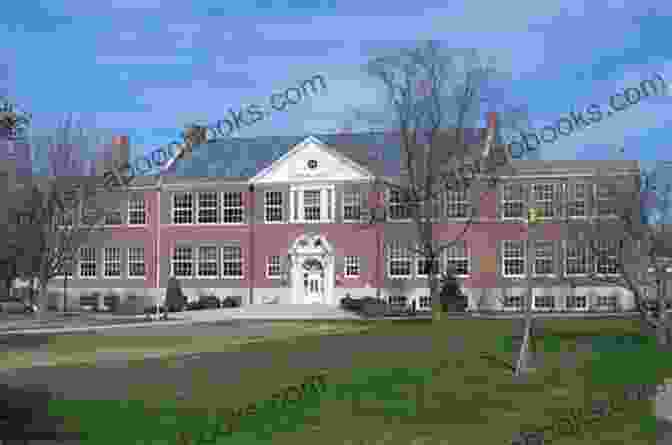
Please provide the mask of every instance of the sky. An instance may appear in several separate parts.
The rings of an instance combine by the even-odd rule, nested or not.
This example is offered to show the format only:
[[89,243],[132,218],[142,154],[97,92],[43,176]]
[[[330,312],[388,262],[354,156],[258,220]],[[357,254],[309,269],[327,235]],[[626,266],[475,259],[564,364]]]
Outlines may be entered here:
[[[24,0],[4,9],[0,18],[0,92],[33,114],[32,134],[48,134],[65,112],[75,112],[89,128],[130,136],[134,156],[175,140],[188,122],[214,122],[247,105],[257,104],[268,108],[269,97],[321,73],[328,88],[237,132],[238,137],[332,133],[351,126],[353,131],[365,130],[363,122],[352,122],[354,108],[384,110],[387,98],[382,83],[362,70],[368,60],[431,39],[455,49],[474,48],[509,80],[505,86],[507,105],[527,108],[531,129],[539,129],[595,102],[606,110],[609,97],[656,75],[672,83],[672,48],[665,38],[672,26],[672,3],[659,0],[622,1],[522,0],[515,2],[418,0],[411,2],[328,0],[262,0],[238,2],[144,0],[71,1]],[[652,96],[589,127],[541,146],[542,159],[639,159],[644,167],[672,158],[669,149],[672,132],[669,95]]]

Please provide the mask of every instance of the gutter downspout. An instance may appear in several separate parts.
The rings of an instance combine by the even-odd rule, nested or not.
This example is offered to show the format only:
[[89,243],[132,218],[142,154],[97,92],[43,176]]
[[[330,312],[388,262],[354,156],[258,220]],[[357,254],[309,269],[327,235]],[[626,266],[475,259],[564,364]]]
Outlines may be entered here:
[[255,214],[254,185],[250,184],[248,188],[248,200],[247,198],[249,209],[249,261],[247,262],[248,266],[248,287],[249,304],[252,305],[254,301],[254,240]]

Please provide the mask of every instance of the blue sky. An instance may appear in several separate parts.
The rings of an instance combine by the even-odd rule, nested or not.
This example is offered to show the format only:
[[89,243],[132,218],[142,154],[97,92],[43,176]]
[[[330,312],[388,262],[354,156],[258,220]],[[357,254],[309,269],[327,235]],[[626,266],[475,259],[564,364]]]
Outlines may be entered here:
[[[672,2],[645,0],[634,2],[561,0],[502,2],[471,0],[464,2],[417,0],[413,2],[366,1],[303,0],[230,2],[145,0],[63,1],[22,0],[3,10],[0,23],[0,87],[16,102],[33,113],[33,134],[48,132],[66,112],[76,112],[88,126],[130,136],[136,154],[173,140],[187,122],[198,120],[212,122],[225,117],[229,108],[268,103],[268,97],[318,73],[326,76],[328,90],[242,130],[239,137],[320,133],[339,129],[352,115],[352,107],[383,108],[386,96],[379,81],[365,74],[361,66],[373,57],[432,38],[451,48],[477,48],[482,56],[496,61],[495,68],[511,78],[506,87],[510,105],[528,107],[532,127],[537,129],[590,104],[606,104],[610,96],[658,73],[672,83],[672,50],[666,38],[672,26]],[[672,137],[669,96],[645,100],[590,127],[542,146],[543,159],[640,159],[646,166],[657,160],[671,160],[669,142]]]

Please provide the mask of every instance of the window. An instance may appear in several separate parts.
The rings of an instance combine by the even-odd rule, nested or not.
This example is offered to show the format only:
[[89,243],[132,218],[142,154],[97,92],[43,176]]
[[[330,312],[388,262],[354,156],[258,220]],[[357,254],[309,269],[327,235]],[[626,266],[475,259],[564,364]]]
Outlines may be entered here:
[[198,192],[198,224],[214,224],[218,223],[218,196],[217,192]]
[[[433,250],[436,255],[433,261],[433,268],[429,258],[420,252],[416,252],[416,276],[421,277],[427,277],[431,266],[433,275],[439,274],[440,268],[440,254],[434,246]],[[421,246],[416,246],[416,249],[420,251],[425,251]]]
[[121,249],[114,247],[105,247],[103,252],[104,254],[104,265],[103,276],[106,278],[121,278]]
[[411,255],[408,248],[404,248],[395,243],[390,246],[389,251],[388,264],[389,276],[392,278],[407,278],[411,276]]
[[142,225],[146,224],[145,200],[141,198],[139,199],[133,199],[129,200],[129,204],[128,225]]
[[591,263],[590,258],[591,258],[589,245],[585,242],[570,240],[566,242],[566,253],[565,257],[566,261],[566,275],[584,275],[592,272]]
[[537,240],[535,243],[535,256],[534,271],[535,275],[553,275],[553,241],[541,240]]
[[515,296],[507,295],[509,296],[505,296],[503,304],[505,308],[515,309],[519,309],[518,310],[522,308],[522,297],[520,296]]
[[419,297],[419,301],[418,308],[421,309],[431,309],[432,305],[431,298],[430,296],[421,296]]
[[617,263],[618,241],[614,240],[598,240],[595,247],[597,255],[596,272],[599,274],[617,274]]
[[[74,218],[72,212],[66,210],[58,214],[56,218],[56,222],[57,226],[66,227],[72,226]],[[19,220],[19,225],[30,224],[34,223],[32,215],[17,215],[20,217],[24,217],[24,221]]]
[[524,199],[523,201],[524,194],[522,185],[518,184],[505,184],[503,188],[502,206],[503,210],[503,218],[511,218],[522,219],[524,216]]
[[554,206],[556,199],[555,192],[557,185],[553,184],[536,184],[533,186],[534,194],[535,208],[540,209],[542,218],[551,218],[555,215]]
[[65,251],[62,249],[55,249],[56,256],[60,259],[55,266],[56,270],[53,278],[57,278],[60,279],[65,278],[66,270],[68,277],[72,277],[72,267],[71,269],[72,261],[72,257],[71,252]]
[[345,277],[355,277],[359,276],[360,272],[360,258],[357,256],[345,256]]
[[389,218],[392,220],[404,220],[409,218],[409,213],[407,204],[402,202],[402,194],[400,190],[389,190],[389,197],[388,201],[389,205]]
[[94,248],[90,247],[80,247],[79,264],[79,278],[97,278],[96,261],[96,252]]
[[347,222],[358,221],[360,220],[361,210],[361,197],[359,191],[346,191],[343,196],[343,220]]
[[466,185],[458,185],[457,187],[446,191],[446,216],[449,218],[467,218],[470,210],[470,203],[468,200],[468,189]]
[[606,307],[615,307],[617,304],[617,297],[614,295],[607,296],[603,295],[599,295],[597,299],[597,306]]
[[406,296],[388,296],[387,301],[389,306],[399,307],[403,308],[407,306],[407,300],[408,300]]
[[508,277],[519,277],[525,275],[525,262],[524,241],[504,241],[503,254],[503,266],[504,264],[503,276]]
[[238,223],[243,223],[244,219],[244,213],[242,199],[242,192],[223,192],[223,223],[230,224]]
[[616,189],[615,185],[609,184],[596,184],[597,210],[597,216],[616,216]]
[[133,247],[128,249],[128,274],[129,278],[145,278],[145,271],[144,248],[142,247]]
[[82,225],[86,225],[90,226],[99,223],[99,217],[100,217],[99,213],[101,210],[91,206],[83,205],[81,209],[81,218],[80,220]]
[[225,278],[239,278],[243,277],[242,256],[242,251],[240,247],[236,246],[227,246],[223,248],[223,265],[222,276]]
[[176,277],[191,278],[193,275],[193,251],[192,247],[175,247],[172,260],[172,275]]
[[464,276],[469,275],[469,261],[467,248],[465,240],[461,240],[454,243],[446,249],[446,266],[454,269],[456,276]]
[[280,256],[269,256],[267,259],[267,278],[281,278],[281,263]]
[[543,295],[539,296],[534,296],[534,303],[535,309],[553,309],[555,306],[555,301],[553,295]]
[[217,247],[211,246],[200,246],[198,252],[198,268],[197,273],[199,278],[216,278],[218,275],[218,268]]
[[587,305],[587,300],[585,296],[567,296],[566,305],[567,309],[585,309]]
[[265,191],[265,222],[281,222],[283,218],[282,215],[282,205],[283,207],[282,198],[282,192],[278,191]]
[[112,210],[107,210],[104,216],[104,225],[122,225],[122,214],[121,209],[114,209]]
[[304,190],[303,193],[303,198],[304,220],[307,221],[318,221],[321,219],[320,204],[320,197],[321,193],[320,190]]
[[173,196],[173,224],[193,224],[194,220],[193,216],[193,197],[191,193],[175,193]]
[[586,216],[586,191],[585,193],[586,185],[583,183],[575,183],[569,185],[568,208],[568,217],[573,218],[581,218]]

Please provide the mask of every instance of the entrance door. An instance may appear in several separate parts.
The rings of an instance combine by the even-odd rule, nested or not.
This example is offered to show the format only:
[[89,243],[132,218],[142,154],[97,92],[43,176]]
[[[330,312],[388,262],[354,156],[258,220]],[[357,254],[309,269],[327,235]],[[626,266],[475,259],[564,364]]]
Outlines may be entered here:
[[324,303],[324,272],[304,272],[304,294],[305,296],[304,301],[306,304],[319,303]]

